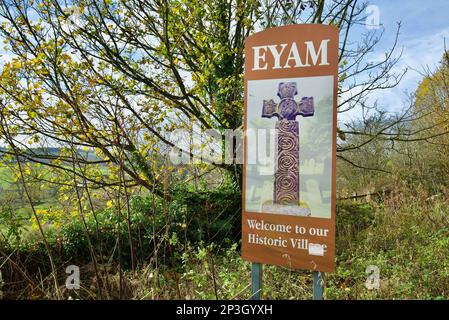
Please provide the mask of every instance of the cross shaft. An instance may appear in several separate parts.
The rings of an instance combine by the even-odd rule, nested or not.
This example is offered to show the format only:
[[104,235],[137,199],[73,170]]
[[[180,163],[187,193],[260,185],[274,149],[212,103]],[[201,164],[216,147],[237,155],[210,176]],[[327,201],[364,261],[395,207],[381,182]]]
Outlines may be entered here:
[[262,117],[268,118],[277,117],[276,128],[276,155],[275,170],[274,193],[274,203],[278,204],[299,205],[299,126],[296,116],[300,116],[309,117],[314,115],[314,108],[313,97],[303,97],[300,102],[295,102],[294,97],[297,93],[297,86],[295,82],[280,82],[277,95],[281,100],[278,105],[272,99],[263,101]]

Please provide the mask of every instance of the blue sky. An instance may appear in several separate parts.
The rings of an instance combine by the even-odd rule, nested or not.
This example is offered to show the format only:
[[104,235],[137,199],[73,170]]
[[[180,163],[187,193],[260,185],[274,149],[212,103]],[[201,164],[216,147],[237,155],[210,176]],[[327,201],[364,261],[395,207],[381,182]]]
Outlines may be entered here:
[[[397,71],[406,68],[410,69],[399,85],[392,89],[383,90],[371,95],[371,99],[379,101],[379,105],[392,112],[399,111],[408,103],[406,92],[413,93],[422,78],[422,72],[428,68],[434,70],[443,56],[444,48],[444,39],[446,39],[446,46],[449,50],[449,0],[443,0],[372,0],[367,2],[370,5],[375,5],[379,7],[380,23],[385,30],[381,41],[375,48],[372,57],[379,57],[393,44],[397,22],[401,22],[401,29],[398,46],[398,53],[403,50],[402,56],[395,69]],[[351,33],[351,40],[357,42],[361,32],[367,32],[360,28]],[[353,112],[351,118],[357,115],[357,112]]]

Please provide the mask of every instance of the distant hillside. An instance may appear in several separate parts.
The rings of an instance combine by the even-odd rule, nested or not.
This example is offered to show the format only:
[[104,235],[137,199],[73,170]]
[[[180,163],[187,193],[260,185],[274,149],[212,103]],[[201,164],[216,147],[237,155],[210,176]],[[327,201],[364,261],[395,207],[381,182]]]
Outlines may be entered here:
[[[47,156],[56,157],[60,154],[61,150],[61,148],[51,147],[47,148],[30,148],[28,154],[29,155],[36,158],[36,160],[42,156]],[[77,148],[77,152],[80,158],[83,158],[91,161],[94,160],[99,160],[99,158],[91,151],[85,151]],[[3,159],[4,155],[8,150],[7,148],[1,147],[0,148],[0,159]],[[43,161],[43,159],[40,160]]]

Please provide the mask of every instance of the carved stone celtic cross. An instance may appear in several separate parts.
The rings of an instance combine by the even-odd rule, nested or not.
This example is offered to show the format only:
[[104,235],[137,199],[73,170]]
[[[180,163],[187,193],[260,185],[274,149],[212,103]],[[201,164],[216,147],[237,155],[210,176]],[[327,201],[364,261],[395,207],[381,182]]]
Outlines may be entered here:
[[299,115],[306,117],[314,116],[314,108],[313,97],[303,97],[299,103],[294,100],[294,96],[297,95],[297,86],[295,82],[280,82],[277,94],[281,100],[278,105],[272,100],[263,100],[263,106],[262,117],[269,118],[276,116],[278,120],[275,127],[276,131],[276,151],[274,193],[274,204],[285,205],[294,205],[298,206],[300,198],[299,191],[299,124],[295,117]]

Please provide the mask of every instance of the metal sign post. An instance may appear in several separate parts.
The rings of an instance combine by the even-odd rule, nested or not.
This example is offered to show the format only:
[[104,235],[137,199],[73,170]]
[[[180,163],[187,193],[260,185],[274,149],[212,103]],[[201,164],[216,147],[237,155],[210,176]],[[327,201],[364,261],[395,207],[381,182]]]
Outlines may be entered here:
[[258,263],[252,263],[251,277],[252,285],[251,287],[252,291],[251,299],[254,300],[259,300],[261,299],[262,285],[262,264]]
[[313,274],[313,300],[323,300],[324,284],[324,273],[318,271],[314,271]]

